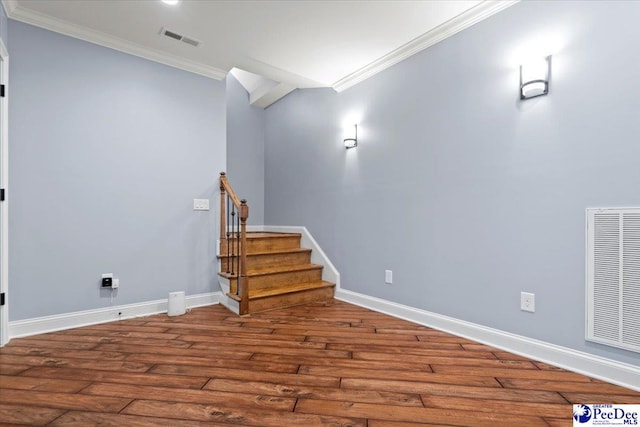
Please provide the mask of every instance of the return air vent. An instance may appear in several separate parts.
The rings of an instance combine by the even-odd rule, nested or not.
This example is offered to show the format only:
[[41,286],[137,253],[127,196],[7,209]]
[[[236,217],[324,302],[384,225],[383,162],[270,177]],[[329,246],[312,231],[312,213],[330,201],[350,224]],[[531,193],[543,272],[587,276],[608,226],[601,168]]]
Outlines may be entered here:
[[201,42],[195,39],[178,33],[167,29],[163,27],[160,30],[160,34],[173,39],[190,45],[196,47],[198,47]]
[[640,208],[617,209],[596,208],[587,210],[587,340],[625,349],[640,352]]

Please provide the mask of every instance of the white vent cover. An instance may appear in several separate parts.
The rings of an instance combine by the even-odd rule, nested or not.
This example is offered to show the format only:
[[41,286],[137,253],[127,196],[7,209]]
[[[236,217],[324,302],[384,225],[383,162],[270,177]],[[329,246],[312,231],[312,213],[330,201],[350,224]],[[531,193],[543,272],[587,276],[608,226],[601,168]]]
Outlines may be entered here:
[[615,209],[611,208],[589,208],[587,212],[587,340],[625,349],[640,352],[640,208]]
[[195,39],[178,33],[167,29],[163,27],[160,30],[159,34],[171,38],[175,40],[180,41],[195,47],[198,47],[201,42]]

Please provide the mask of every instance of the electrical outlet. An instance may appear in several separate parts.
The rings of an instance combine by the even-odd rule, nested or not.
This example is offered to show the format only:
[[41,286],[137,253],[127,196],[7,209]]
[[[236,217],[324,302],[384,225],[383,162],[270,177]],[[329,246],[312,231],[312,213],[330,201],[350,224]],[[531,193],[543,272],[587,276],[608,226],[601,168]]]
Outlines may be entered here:
[[535,312],[535,294],[531,293],[523,292],[521,292],[521,310],[524,311],[531,312]]
[[119,279],[116,278],[112,280],[112,288],[114,289],[119,288]]
[[388,284],[392,284],[393,281],[392,272],[391,270],[385,270],[385,283]]

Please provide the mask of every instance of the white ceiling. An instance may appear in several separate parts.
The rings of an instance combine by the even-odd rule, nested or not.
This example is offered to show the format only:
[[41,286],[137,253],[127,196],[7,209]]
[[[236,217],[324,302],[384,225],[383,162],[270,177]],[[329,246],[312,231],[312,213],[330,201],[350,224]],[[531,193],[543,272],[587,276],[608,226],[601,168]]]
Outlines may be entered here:
[[[412,1],[357,0],[353,1],[181,0],[175,7],[157,0],[2,0],[10,18],[18,20],[217,79],[223,78],[234,66],[264,78],[263,84],[253,81],[252,101],[263,107],[296,88],[327,87],[342,90],[471,25],[511,5],[514,1],[446,0]],[[162,27],[201,42],[197,48],[159,34]]]

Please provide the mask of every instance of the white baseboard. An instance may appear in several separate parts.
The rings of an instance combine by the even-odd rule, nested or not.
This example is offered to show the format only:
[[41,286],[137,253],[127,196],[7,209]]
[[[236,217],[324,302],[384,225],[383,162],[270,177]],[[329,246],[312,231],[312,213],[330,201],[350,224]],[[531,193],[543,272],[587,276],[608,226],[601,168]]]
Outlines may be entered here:
[[445,316],[377,298],[342,289],[336,289],[335,298],[356,305],[446,332],[513,353],[618,385],[640,392],[640,367],[597,356],[560,346]]
[[221,291],[219,299],[219,303],[223,305],[232,312],[239,315],[240,310],[238,301],[237,301],[227,296],[230,290],[230,280],[221,276],[218,276],[219,280],[219,284],[221,289]]
[[[145,316],[167,312],[168,306],[168,299],[151,301],[76,312],[8,322],[9,338],[16,338],[103,323]],[[187,308],[191,308],[210,305],[219,304],[221,292],[213,292],[204,294],[190,295],[185,298]]]

